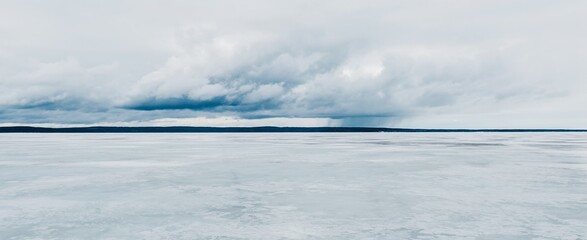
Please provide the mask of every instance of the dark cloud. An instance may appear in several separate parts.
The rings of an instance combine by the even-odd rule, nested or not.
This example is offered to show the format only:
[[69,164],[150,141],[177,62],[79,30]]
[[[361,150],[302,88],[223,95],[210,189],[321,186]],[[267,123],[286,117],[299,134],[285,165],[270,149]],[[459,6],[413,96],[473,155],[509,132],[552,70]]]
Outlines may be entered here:
[[279,107],[278,103],[269,100],[265,100],[252,103],[245,103],[240,99],[230,99],[224,96],[220,97],[216,97],[206,100],[196,100],[183,96],[184,97],[160,99],[151,98],[128,106],[123,107],[127,109],[144,111],[163,110],[190,110],[197,111],[220,112],[251,112],[261,110],[266,110],[275,109]]
[[192,100],[186,97],[177,97],[179,98],[156,99],[152,98],[147,100],[142,101],[133,105],[128,106],[125,108],[136,110],[150,111],[155,110],[179,110],[186,109],[198,111],[212,111],[221,107],[239,106],[237,102],[232,102],[223,97],[216,97],[212,99],[208,100]]

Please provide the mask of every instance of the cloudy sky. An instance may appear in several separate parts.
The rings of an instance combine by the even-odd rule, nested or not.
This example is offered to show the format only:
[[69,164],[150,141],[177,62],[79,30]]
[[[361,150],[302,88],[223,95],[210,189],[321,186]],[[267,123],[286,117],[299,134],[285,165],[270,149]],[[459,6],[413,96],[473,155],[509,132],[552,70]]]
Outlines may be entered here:
[[454,0],[317,1],[233,0],[196,1],[130,1],[118,0],[86,1],[2,0],[0,4],[0,125],[186,125],[231,126],[269,125],[288,126],[369,126],[443,128],[587,128],[587,0],[498,0],[476,1]]

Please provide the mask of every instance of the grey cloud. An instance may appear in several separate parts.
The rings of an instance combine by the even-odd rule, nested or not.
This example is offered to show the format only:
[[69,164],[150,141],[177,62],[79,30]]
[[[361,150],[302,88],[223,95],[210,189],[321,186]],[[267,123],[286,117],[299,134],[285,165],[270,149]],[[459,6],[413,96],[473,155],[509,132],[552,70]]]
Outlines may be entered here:
[[[0,5],[0,89],[1,121],[67,121],[55,116],[61,113],[83,121],[145,120],[162,117],[233,116],[248,118],[279,117],[321,117],[333,119],[341,125],[387,125],[401,126],[426,119],[424,127],[436,127],[435,120],[443,121],[453,116],[491,124],[492,119],[473,117],[490,113],[501,118],[519,118],[512,111],[545,116],[554,108],[577,113],[587,100],[581,90],[586,88],[587,34],[577,23],[585,21],[582,1],[418,1],[346,1],[332,2],[298,1],[294,2],[258,1],[244,5],[236,1],[102,1],[91,6],[69,2],[37,2],[34,7],[24,2],[7,2]],[[558,119],[551,120],[553,125],[565,122],[563,113]]]

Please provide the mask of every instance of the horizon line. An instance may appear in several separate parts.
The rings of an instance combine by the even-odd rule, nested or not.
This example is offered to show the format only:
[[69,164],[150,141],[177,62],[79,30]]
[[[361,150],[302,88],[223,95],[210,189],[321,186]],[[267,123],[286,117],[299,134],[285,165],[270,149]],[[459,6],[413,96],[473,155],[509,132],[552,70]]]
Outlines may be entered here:
[[379,127],[301,127],[273,126],[225,127],[203,126],[98,126],[76,127],[47,127],[25,126],[0,126],[0,133],[265,133],[280,132],[284,133],[291,132],[368,132],[587,132],[587,129],[546,128],[530,128],[526,129],[522,128],[401,128]]

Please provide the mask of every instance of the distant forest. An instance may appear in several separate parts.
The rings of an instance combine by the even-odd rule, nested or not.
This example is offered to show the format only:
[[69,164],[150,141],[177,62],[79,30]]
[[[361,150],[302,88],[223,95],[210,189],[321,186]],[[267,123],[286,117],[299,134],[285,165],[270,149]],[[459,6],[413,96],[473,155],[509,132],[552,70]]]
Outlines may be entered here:
[[0,127],[0,133],[265,133],[280,132],[284,133],[307,132],[329,132],[333,133],[340,132],[436,132],[587,132],[587,129],[424,129],[392,128],[360,127],[273,127],[269,126],[257,127],[187,127],[183,126],[165,127],[84,127],[58,128],[32,127],[28,126],[13,126],[9,127]]

